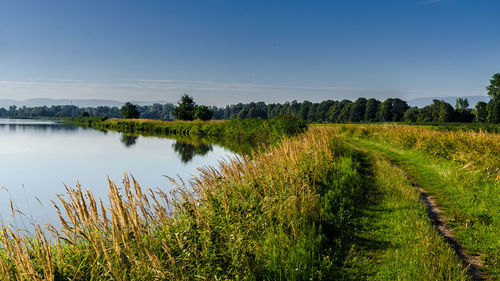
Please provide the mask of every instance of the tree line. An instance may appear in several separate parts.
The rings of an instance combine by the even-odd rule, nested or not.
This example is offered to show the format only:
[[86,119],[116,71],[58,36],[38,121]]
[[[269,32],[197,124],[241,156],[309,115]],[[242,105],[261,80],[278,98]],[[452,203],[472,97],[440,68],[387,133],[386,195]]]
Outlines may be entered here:
[[197,105],[191,96],[184,94],[176,106],[170,103],[139,106],[128,103],[123,108],[102,106],[94,108],[83,108],[68,105],[47,107],[20,107],[12,106],[7,109],[0,108],[0,118],[19,117],[25,118],[36,117],[59,117],[98,116],[136,118],[171,120],[177,119],[186,120],[223,120],[253,118],[267,119],[280,116],[295,116],[311,123],[346,123],[369,122],[416,122],[420,123],[433,122],[461,122],[500,123],[500,73],[496,73],[491,78],[490,85],[486,88],[491,99],[489,103],[479,101],[474,108],[470,108],[468,100],[464,98],[458,98],[454,106],[442,100],[433,100],[433,103],[422,108],[410,107],[407,102],[398,98],[389,98],[383,101],[372,98],[359,98],[354,101],[345,99],[340,101],[328,100],[317,103],[307,101],[299,102],[295,101],[282,103],[275,103],[267,104],[263,102],[240,103],[223,107]]

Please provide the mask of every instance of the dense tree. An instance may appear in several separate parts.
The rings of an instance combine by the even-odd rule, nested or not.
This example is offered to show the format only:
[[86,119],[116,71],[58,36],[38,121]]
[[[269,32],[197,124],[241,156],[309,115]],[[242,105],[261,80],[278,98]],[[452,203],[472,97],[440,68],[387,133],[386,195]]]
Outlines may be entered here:
[[490,85],[487,86],[488,95],[492,98],[491,99],[489,103],[487,108],[488,110],[488,122],[495,123],[500,123],[500,73],[495,73],[490,80]]
[[403,120],[406,122],[410,123],[417,122],[420,111],[418,108],[419,107],[411,107],[405,112]]
[[319,104],[315,103],[309,108],[309,110],[307,116],[307,120],[310,122],[316,122],[317,120],[316,115],[317,117],[316,110]]
[[135,119],[140,117],[140,113],[139,112],[138,107],[130,102],[128,102],[123,106],[121,107],[120,112],[120,113],[124,118],[129,119]]
[[324,100],[326,101],[322,101],[318,106],[316,110],[316,121],[319,122],[326,122],[327,120],[327,115],[329,108],[335,104],[336,103],[332,100]]
[[378,120],[377,115],[379,108],[381,102],[376,99],[372,98],[371,98],[367,100],[366,105],[366,109],[364,119],[364,121],[371,122],[375,122]]
[[392,100],[392,109],[393,107],[392,121],[396,122],[400,122],[403,121],[405,112],[409,109],[409,107],[406,101],[404,101],[398,98],[396,98]]
[[307,120],[308,118],[308,113],[312,105],[312,103],[308,101],[305,101],[301,103],[299,111],[299,117],[303,119],[303,120]]
[[449,122],[454,121],[453,119],[454,115],[454,111],[453,107],[449,104],[443,101],[441,101],[439,108],[439,116],[437,121],[440,122]]
[[493,123],[500,123],[500,98],[495,98],[497,99],[491,99],[487,106],[488,114],[488,122]]
[[483,123],[487,122],[488,112],[487,107],[487,103],[485,102],[478,102],[476,105],[474,112],[475,117],[474,121],[477,122]]
[[367,100],[364,98],[359,98],[351,105],[350,110],[349,122],[359,122],[363,121],[365,116],[366,110],[366,106]]
[[378,117],[379,121],[384,122],[389,122],[393,121],[394,110],[393,107],[393,100],[392,98],[388,98],[383,102],[381,104],[377,116],[378,114]]
[[192,120],[194,119],[195,109],[196,105],[193,98],[190,96],[186,94],[184,94],[181,98],[181,99],[178,103],[177,107],[173,110],[173,114],[177,119],[182,120]]
[[196,119],[202,120],[203,121],[211,120],[214,112],[206,106],[202,105],[198,106],[196,106],[194,117]]
[[487,86],[488,95],[493,99],[500,99],[500,73],[495,73],[490,80],[490,85]]
[[337,117],[336,118],[337,121],[335,122],[342,123],[346,123],[350,122],[349,117],[350,117],[351,109],[352,102],[348,100],[343,100],[342,107]]

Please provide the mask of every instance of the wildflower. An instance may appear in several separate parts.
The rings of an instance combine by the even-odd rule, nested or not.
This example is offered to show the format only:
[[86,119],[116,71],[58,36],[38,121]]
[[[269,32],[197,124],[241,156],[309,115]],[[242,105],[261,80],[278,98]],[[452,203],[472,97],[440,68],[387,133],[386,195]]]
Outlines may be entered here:
[[500,182],[500,174],[498,174],[495,180],[495,182]]

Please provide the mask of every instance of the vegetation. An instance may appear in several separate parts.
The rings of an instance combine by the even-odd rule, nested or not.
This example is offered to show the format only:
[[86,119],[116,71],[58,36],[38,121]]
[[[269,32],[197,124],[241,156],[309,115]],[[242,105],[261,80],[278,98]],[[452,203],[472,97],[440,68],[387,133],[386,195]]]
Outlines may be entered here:
[[205,169],[191,187],[174,182],[179,187],[174,198],[160,191],[143,191],[137,182],[124,178],[124,193],[120,194],[116,185],[110,181],[110,207],[107,211],[100,200],[95,199],[90,191],[82,191],[80,187],[68,191],[67,197],[60,197],[59,209],[66,214],[60,216],[62,228],[46,227],[58,240],[52,241],[40,227],[36,227],[36,237],[21,236],[5,226],[2,232],[3,251],[0,257],[0,272],[4,280],[133,280],[200,279],[284,279],[288,280],[327,279],[342,265],[346,251],[344,242],[351,237],[348,233],[350,217],[355,213],[364,193],[356,156],[345,153],[341,145],[325,129],[315,129],[295,140],[288,140],[264,153],[256,154],[251,159],[243,158],[224,163],[219,169]]
[[129,102],[128,102],[123,106],[122,106],[120,110],[120,114],[126,119],[136,119],[140,117],[140,113],[136,105],[133,104]]
[[340,126],[336,129],[346,136],[350,142],[366,149],[380,153],[404,169],[425,189],[432,194],[435,200],[442,209],[459,242],[463,244],[466,251],[475,254],[480,253],[485,269],[493,279],[500,278],[500,241],[497,236],[500,231],[500,200],[497,195],[500,182],[500,135],[481,132],[451,131],[439,131],[428,128],[390,125],[382,126],[376,125],[366,126]]
[[184,94],[179,102],[177,107],[173,110],[173,114],[177,119],[182,120],[193,120],[197,119],[199,120],[206,121],[212,119],[213,114],[213,110],[209,109],[207,106],[199,105],[199,106],[195,104],[194,100],[190,95]]
[[181,120],[193,120],[195,115],[196,105],[193,98],[186,94],[184,94],[181,99],[178,103],[178,105],[173,111],[174,116],[178,119]]
[[[357,125],[313,126],[305,133],[306,124],[295,117],[267,119],[238,119],[222,122],[183,121],[165,122],[139,119],[135,120],[84,118],[71,120],[99,128],[106,128],[138,133],[175,132],[179,137],[220,135],[237,139],[267,139],[266,143],[275,143],[251,155],[223,162],[219,168],[206,168],[188,184],[170,179],[177,190],[170,195],[160,190],[143,190],[133,178],[125,176],[123,189],[109,181],[109,209],[89,191],[84,191],[78,186],[59,198],[57,206],[61,228],[36,226],[33,237],[3,226],[0,238],[0,276],[5,280],[298,280],[471,280],[466,270],[452,249],[436,232],[415,189],[401,168],[409,174],[435,198],[460,242],[471,253],[480,253],[486,270],[494,280],[499,274],[500,254],[498,244],[500,204],[497,194],[500,178],[500,135],[482,132],[437,130],[433,128],[395,125]],[[195,146],[178,141],[174,148],[188,159],[195,153],[205,154],[211,147],[202,143]],[[135,142],[134,136],[123,135],[126,144]]]
[[[281,116],[292,116],[300,118],[309,123],[348,123],[371,122],[405,122],[409,123],[458,122],[500,123],[500,72],[493,75],[489,86],[486,88],[491,99],[489,103],[478,102],[473,109],[469,107],[468,99],[458,98],[455,107],[441,100],[434,100],[432,104],[422,108],[410,107],[407,102],[397,98],[389,98],[383,101],[372,98],[359,98],[355,101],[345,100],[340,101],[326,100],[319,103],[312,103],[308,101],[300,102],[294,101],[281,104],[266,104],[262,102],[243,104],[241,103],[224,107],[209,107],[196,104],[191,96],[184,94],[176,107],[172,104],[155,104],[147,106],[138,106],[137,110],[142,117],[148,119],[171,120],[175,118],[182,120],[224,120],[254,118],[269,119]],[[80,108],[73,106],[54,106],[50,107],[19,108],[12,106],[7,110],[0,107],[0,118],[13,117],[80,117],[85,112],[94,117],[105,115],[112,118],[124,116],[117,107]],[[132,118],[139,118],[135,111]],[[125,108],[129,108],[132,104],[127,104]]]
[[421,202],[418,192],[411,184],[401,170],[390,162],[382,155],[371,150],[362,149],[366,154],[370,156],[373,167],[373,187],[365,200],[370,200],[371,204],[355,222],[357,230],[355,234],[357,238],[354,242],[345,264],[345,273],[348,280],[469,280],[458,259],[452,250],[438,234],[435,229],[429,222],[425,207]]
[[490,84],[487,88],[488,94],[491,98],[490,102],[487,107],[488,115],[488,122],[495,123],[500,123],[500,73],[497,73],[493,75],[491,81],[490,79]]
[[66,119],[66,121],[77,125],[89,126],[93,128],[119,131],[128,134],[141,134],[161,136],[166,136],[185,137],[193,139],[197,139],[203,137],[207,137],[211,140],[218,143],[228,140],[232,142],[246,142],[266,144],[275,143],[279,142],[283,136],[293,136],[303,132],[307,129],[307,124],[298,118],[290,117],[279,117],[268,120],[256,119],[238,119],[227,121],[175,121],[171,122],[154,120],[140,119],[129,120],[119,119],[89,118],[76,118]]

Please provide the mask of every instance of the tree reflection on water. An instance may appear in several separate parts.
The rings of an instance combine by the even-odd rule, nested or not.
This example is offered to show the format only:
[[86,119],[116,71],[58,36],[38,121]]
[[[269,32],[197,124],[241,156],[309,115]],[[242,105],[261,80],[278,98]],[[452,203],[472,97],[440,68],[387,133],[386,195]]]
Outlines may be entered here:
[[187,163],[191,161],[194,156],[199,155],[203,156],[204,155],[213,150],[213,149],[212,145],[207,144],[203,143],[191,143],[179,141],[176,141],[176,143],[172,144],[172,146],[175,152],[179,154],[180,158],[183,163]]
[[138,138],[138,136],[122,134],[120,140],[125,147],[130,147],[135,145]]

